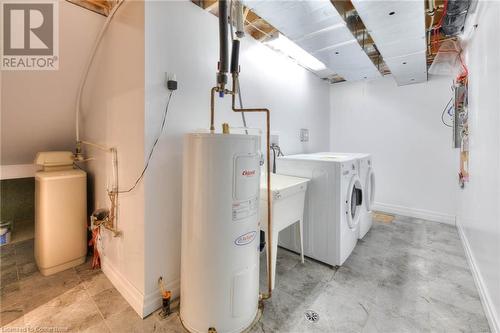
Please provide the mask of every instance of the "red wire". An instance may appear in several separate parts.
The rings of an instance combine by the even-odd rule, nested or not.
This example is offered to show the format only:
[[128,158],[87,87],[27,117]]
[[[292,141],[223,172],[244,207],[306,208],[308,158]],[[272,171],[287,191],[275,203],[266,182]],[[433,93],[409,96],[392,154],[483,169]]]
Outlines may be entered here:
[[439,50],[439,52],[444,53],[453,53],[457,54],[462,67],[463,71],[457,78],[457,80],[461,81],[462,80],[468,76],[468,69],[464,62],[462,58],[462,54],[461,50],[460,52],[456,50]]
[[445,17],[447,12],[448,0],[444,0],[444,4],[443,15],[441,17],[437,27],[440,28],[442,27],[442,22],[444,18]]
[[92,267],[94,269],[101,268],[100,257],[97,246],[97,240],[99,233],[100,227],[96,227],[92,232],[92,237],[90,241],[89,242],[89,246],[93,246],[93,250]]
[[444,0],[444,5],[443,14],[440,19],[440,20],[437,25],[432,28],[433,35],[435,40],[431,42],[431,51],[434,44],[437,44],[437,52],[450,53],[455,53],[457,54],[461,64],[463,71],[457,78],[457,81],[462,81],[467,78],[468,74],[468,70],[462,58],[462,53],[461,51],[453,50],[440,50],[440,47],[441,41],[439,38],[438,29],[442,28],[442,24],[445,16],[446,16],[448,4],[448,0]]
[[439,50],[440,38],[439,40],[438,30],[442,27],[442,23],[447,12],[448,2],[448,0],[444,0],[443,14],[442,15],[437,25],[435,25],[432,29],[433,35],[434,33],[435,43],[438,43],[437,50]]

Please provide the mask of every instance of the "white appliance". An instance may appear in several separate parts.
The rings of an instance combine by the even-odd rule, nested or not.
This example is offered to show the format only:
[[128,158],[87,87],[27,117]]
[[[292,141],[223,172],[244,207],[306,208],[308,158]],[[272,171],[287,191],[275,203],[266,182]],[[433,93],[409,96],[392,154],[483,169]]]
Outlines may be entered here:
[[358,158],[359,164],[359,168],[361,184],[363,189],[363,202],[359,226],[359,239],[362,239],[370,229],[373,223],[372,220],[373,215],[372,211],[372,207],[374,202],[375,190],[375,176],[372,165],[372,159],[370,154],[359,154]]
[[[307,189],[304,213],[304,249],[305,255],[333,266],[342,265],[354,248],[358,239],[358,225],[361,211],[360,207],[362,203],[362,189],[358,174],[358,164],[355,156],[326,156],[310,154],[284,156],[277,160],[277,173],[311,179]],[[296,232],[292,227],[282,232],[282,236],[279,245],[294,251],[298,251]]]
[[375,188],[375,176],[372,165],[372,159],[370,154],[362,153],[349,153],[327,152],[322,152],[313,154],[326,157],[349,156],[356,158],[358,162],[359,170],[359,176],[363,192],[363,202],[361,208],[359,227],[359,239],[362,239],[370,229],[373,223],[372,220],[373,215],[372,208],[374,202]]
[[87,218],[86,173],[78,169],[74,169],[72,152],[54,151],[52,152],[41,152],[37,154],[35,164],[43,167],[42,171],[37,171],[35,175],[35,229],[34,252],[36,263],[42,275],[50,275],[78,265],[85,262],[87,247]]
[[260,166],[261,159],[260,148],[260,137],[255,135],[230,134],[193,133],[185,135],[184,146],[182,216],[181,279],[180,317],[185,328],[191,332],[206,332],[212,328],[219,332],[240,332],[250,326],[258,312],[259,286],[259,218]]

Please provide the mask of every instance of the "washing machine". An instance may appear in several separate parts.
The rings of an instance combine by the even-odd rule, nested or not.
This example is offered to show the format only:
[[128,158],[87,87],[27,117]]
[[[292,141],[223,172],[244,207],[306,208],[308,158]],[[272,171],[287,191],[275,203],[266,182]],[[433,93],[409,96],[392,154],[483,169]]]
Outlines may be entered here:
[[363,201],[361,209],[359,224],[359,239],[362,239],[370,229],[372,225],[372,208],[374,200],[375,190],[375,176],[372,165],[372,159],[371,154],[363,153],[350,153],[328,152],[322,152],[318,153],[315,153],[315,155],[326,157],[349,156],[357,159],[359,170],[359,176],[363,192]]
[[375,194],[375,175],[373,169],[372,162],[372,158],[370,154],[359,154],[358,160],[359,166],[360,179],[363,190],[364,198],[360,217],[359,228],[359,239],[362,239],[370,229],[372,225],[372,219],[373,215],[372,210]]
[[[303,225],[304,231],[304,254],[309,257],[333,266],[341,266],[349,256],[357,243],[359,233],[358,227],[363,199],[361,182],[359,178],[359,167],[356,157],[347,155],[327,156],[312,154],[300,154],[277,158],[277,173],[291,176],[295,176],[310,179],[306,194]],[[300,244],[297,229],[292,226],[281,232],[279,245],[296,252],[300,252]]]

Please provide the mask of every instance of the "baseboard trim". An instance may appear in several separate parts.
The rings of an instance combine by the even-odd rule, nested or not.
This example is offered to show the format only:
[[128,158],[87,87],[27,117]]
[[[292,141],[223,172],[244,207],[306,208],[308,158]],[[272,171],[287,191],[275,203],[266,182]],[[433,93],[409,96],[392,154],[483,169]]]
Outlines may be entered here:
[[396,205],[375,202],[372,207],[372,210],[378,211],[417,218],[438,222],[453,225],[455,225],[456,220],[455,216],[438,212],[421,209],[412,208]]
[[145,299],[144,295],[123,276],[112,264],[104,255],[101,259],[101,269],[106,276],[125,299],[141,318],[145,318],[144,311],[144,303]]
[[469,242],[462,226],[459,219],[457,218],[456,224],[466,255],[468,263],[470,268],[477,288],[479,292],[480,298],[492,333],[500,333],[500,321],[495,312],[491,299],[486,291],[486,288],[480,271],[478,270]]
[[[159,292],[155,290],[155,291],[149,293],[145,296],[144,301],[144,308],[143,313],[144,317],[152,313],[158,309],[162,306],[162,300]],[[180,279],[170,282],[165,285],[166,290],[170,290],[172,293],[172,299],[177,299],[180,294]]]
[[[144,318],[162,306],[162,301],[160,293],[156,290],[144,295],[125,278],[112,264],[106,257],[101,257],[101,269],[106,276],[125,299],[141,318]],[[166,284],[165,289],[172,291],[172,298],[175,299],[179,297],[180,293],[180,279],[177,279]]]

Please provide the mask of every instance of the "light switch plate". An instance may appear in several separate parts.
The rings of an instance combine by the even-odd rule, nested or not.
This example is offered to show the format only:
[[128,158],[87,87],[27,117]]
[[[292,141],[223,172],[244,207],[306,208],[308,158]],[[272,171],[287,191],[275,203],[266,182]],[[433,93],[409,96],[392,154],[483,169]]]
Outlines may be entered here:
[[303,128],[301,129],[300,130],[300,141],[303,142],[308,142],[309,140],[309,133],[308,129]]

